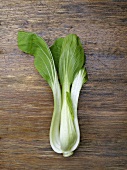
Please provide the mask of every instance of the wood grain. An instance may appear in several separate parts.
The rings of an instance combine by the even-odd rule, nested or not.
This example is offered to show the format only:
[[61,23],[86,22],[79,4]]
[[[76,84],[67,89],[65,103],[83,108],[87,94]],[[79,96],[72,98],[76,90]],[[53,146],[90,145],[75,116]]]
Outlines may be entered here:
[[[0,1],[0,90],[0,170],[18,170],[22,169],[29,170],[82,170],[127,170],[127,1],[109,0],[92,1],[84,0],[53,0],[20,0]],[[53,108],[53,99],[51,90],[47,84],[34,68],[33,61],[33,57],[20,52],[17,46],[17,34],[18,30],[32,31],[43,37],[50,46],[56,38],[67,35],[69,33],[75,33],[81,38],[86,55],[86,65],[89,76],[89,80],[87,84],[83,86],[80,96],[79,103],[78,114],[81,133],[81,142],[73,157],[65,158],[53,152],[49,143],[49,131]]]

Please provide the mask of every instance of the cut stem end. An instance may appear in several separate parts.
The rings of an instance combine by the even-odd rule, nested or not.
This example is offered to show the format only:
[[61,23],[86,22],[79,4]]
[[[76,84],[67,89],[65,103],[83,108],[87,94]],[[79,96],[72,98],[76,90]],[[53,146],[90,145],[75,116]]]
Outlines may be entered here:
[[68,157],[72,155],[74,153],[72,152],[64,152],[63,155],[64,157]]

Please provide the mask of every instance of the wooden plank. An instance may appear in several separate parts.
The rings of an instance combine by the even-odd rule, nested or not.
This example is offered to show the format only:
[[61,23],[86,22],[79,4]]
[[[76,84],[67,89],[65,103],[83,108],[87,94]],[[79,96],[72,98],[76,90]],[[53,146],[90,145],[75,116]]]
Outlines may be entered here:
[[[7,170],[34,169],[43,170],[71,170],[75,169],[82,170],[127,170],[127,66],[127,1],[110,0],[106,1],[102,0],[99,1],[77,0],[72,1],[66,0],[57,1],[45,0],[18,0],[3,0],[0,5],[0,11],[1,17],[0,22],[0,70],[0,170]],[[47,84],[34,68],[33,61],[33,57],[20,52],[17,46],[17,34],[18,30],[32,31],[43,37],[50,46],[56,38],[72,33],[76,34],[81,38],[86,55],[86,65],[89,76],[89,80],[87,84],[83,86],[80,96],[79,103],[78,114],[81,133],[81,141],[79,147],[73,156],[68,158],[64,158],[60,155],[53,152],[49,143],[49,131],[53,108],[53,99],[51,90]]]

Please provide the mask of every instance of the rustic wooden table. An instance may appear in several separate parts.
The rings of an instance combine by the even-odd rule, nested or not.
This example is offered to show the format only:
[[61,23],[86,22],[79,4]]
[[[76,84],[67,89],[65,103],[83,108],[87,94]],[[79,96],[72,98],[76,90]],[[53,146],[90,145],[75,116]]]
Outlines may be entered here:
[[[0,3],[0,64],[0,170],[18,170],[22,169],[29,170],[92,170],[127,170],[127,1],[109,0],[102,0],[100,1],[94,0],[15,0],[1,0]],[[86,64],[89,76],[89,80],[87,84],[83,86],[80,96],[78,114],[81,133],[81,142],[73,157],[66,158],[53,152],[49,143],[49,131],[53,108],[53,99],[51,90],[47,84],[34,68],[32,56],[27,55],[19,50],[17,46],[17,34],[18,30],[32,31],[43,37],[50,46],[56,38],[72,33],[76,34],[81,38],[87,59]]]

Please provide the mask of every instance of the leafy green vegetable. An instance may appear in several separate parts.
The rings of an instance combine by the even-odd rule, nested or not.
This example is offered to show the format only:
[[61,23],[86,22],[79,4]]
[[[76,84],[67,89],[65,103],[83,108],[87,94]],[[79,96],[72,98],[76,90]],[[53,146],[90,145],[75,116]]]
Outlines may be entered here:
[[79,94],[82,86],[88,79],[87,73],[84,67],[85,60],[84,51],[81,44],[79,37],[74,34],[70,34],[63,38],[58,38],[50,48],[49,48],[44,40],[40,37],[33,33],[20,31],[18,33],[18,46],[22,51],[34,56],[34,63],[36,68],[42,77],[47,81],[51,88],[53,93],[54,101],[54,109],[51,123],[50,132],[50,142],[51,146],[55,152],[59,153],[63,153],[63,156],[67,157],[73,154],[73,151],[78,147],[80,140],[80,133],[77,114],[77,110]]

